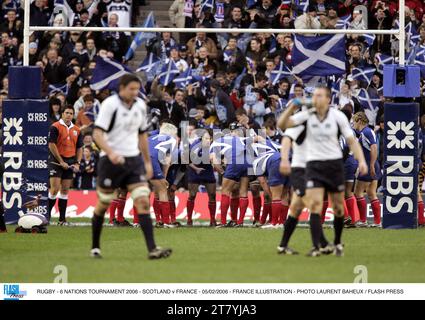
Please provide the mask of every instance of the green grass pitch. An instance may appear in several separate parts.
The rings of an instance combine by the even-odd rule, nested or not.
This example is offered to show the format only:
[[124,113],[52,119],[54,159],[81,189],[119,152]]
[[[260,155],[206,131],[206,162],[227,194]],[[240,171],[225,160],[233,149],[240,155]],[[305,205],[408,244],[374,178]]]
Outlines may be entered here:
[[[170,259],[158,261],[147,261],[146,250],[140,230],[129,228],[104,228],[102,240],[104,260],[91,260],[88,255],[91,241],[91,227],[62,228],[51,226],[48,235],[14,234],[9,227],[9,234],[0,234],[0,282],[7,283],[51,283],[57,275],[53,273],[55,266],[64,264],[68,269],[69,282],[108,283],[192,283],[215,282],[234,283],[251,283],[343,282],[352,283],[356,275],[353,268],[358,265],[367,266],[369,282],[373,283],[392,282],[425,282],[425,229],[415,230],[391,231],[372,229],[349,229],[344,232],[344,241],[346,245],[346,256],[342,258],[327,256],[312,259],[304,256],[310,247],[310,237],[308,229],[297,229],[290,246],[302,252],[302,256],[278,256],[275,250],[281,236],[281,230],[233,229],[184,228],[168,230],[155,230],[156,240],[159,245],[173,247],[174,253]],[[326,234],[331,240],[333,233],[332,229],[326,229]]]

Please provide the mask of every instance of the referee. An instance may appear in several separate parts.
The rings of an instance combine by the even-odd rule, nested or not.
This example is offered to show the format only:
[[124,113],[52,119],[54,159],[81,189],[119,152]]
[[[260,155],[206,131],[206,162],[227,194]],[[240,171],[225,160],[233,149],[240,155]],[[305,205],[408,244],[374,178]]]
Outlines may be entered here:
[[131,194],[139,221],[147,246],[149,259],[160,259],[170,257],[172,249],[163,249],[155,245],[153,229],[150,213],[150,190],[147,183],[153,176],[152,165],[149,152],[148,137],[147,107],[144,101],[138,97],[141,86],[140,79],[136,75],[126,74],[120,78],[119,87],[119,93],[108,98],[103,102],[97,119],[95,123],[94,140],[102,151],[98,166],[98,181],[97,188],[98,200],[92,220],[92,244],[91,257],[96,258],[101,258],[100,239],[105,213],[110,204],[117,196],[116,192],[117,188],[126,189]]
[[[68,106],[63,109],[60,120],[51,125],[49,135],[49,166],[50,186],[48,200],[48,218],[50,221],[51,211],[56,203],[56,199],[59,198],[59,208],[60,216],[58,225],[63,226],[67,225],[66,218],[66,213],[69,190],[72,184],[74,172],[79,172],[83,153],[83,139],[79,127],[73,124],[74,110],[73,106]],[[60,193],[58,197],[59,190]]]
[[326,87],[320,86],[315,89],[312,100],[313,108],[290,116],[297,107],[293,102],[283,113],[279,122],[281,129],[285,129],[302,125],[307,128],[306,135],[307,160],[306,171],[306,202],[311,214],[310,223],[313,247],[308,256],[315,257],[320,256],[320,240],[323,232],[321,220],[321,214],[324,196],[329,193],[334,211],[335,255],[340,257],[344,255],[341,239],[344,223],[344,209],[343,205],[345,185],[343,156],[339,141],[341,134],[346,140],[348,145],[359,163],[359,170],[361,175],[367,174],[368,169],[362,149],[355,137],[348,121],[344,114],[336,109],[330,108],[331,96],[330,90]]

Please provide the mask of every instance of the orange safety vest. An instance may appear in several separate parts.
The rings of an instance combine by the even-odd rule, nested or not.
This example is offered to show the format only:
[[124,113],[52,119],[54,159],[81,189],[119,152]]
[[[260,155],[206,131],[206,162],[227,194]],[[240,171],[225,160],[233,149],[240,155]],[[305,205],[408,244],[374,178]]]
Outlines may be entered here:
[[58,149],[60,156],[66,158],[71,158],[76,156],[78,139],[80,134],[80,129],[73,124],[69,127],[65,124],[63,120],[58,121],[51,125],[56,127],[59,133],[58,138],[56,145]]

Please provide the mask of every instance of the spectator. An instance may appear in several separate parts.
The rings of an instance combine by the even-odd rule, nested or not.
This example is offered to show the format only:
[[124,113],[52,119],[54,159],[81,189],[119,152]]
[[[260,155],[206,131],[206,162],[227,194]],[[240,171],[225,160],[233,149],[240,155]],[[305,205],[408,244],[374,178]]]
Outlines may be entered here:
[[[321,29],[321,25],[319,20],[317,17],[317,13],[316,9],[314,5],[310,5],[308,8],[308,12],[304,13],[298,17],[296,19],[294,23],[296,29]],[[309,36],[315,36],[313,35],[315,34],[311,35]]]
[[51,124],[60,120],[61,118],[61,102],[59,99],[55,98],[51,98],[49,102],[49,117]]
[[80,110],[77,116],[76,125],[80,128],[83,133],[87,131],[88,129],[92,130],[96,119],[97,113],[94,109],[95,103],[94,105],[95,100],[93,96],[89,94],[89,95],[84,96],[83,101],[84,101],[84,105],[83,109]]
[[77,178],[79,182],[78,185],[78,189],[83,190],[91,190],[95,189],[95,182],[96,168],[97,162],[92,149],[88,146],[84,146],[83,151],[83,157],[80,166],[80,170]]
[[[218,52],[217,47],[213,40],[212,39],[207,37],[206,33],[200,32],[198,32],[197,35],[188,42],[187,45],[190,55],[194,57],[194,58],[198,58],[199,56],[199,50],[204,47],[207,51],[210,58],[214,60],[218,57]],[[204,28],[204,26],[200,25],[199,24],[198,28]]]

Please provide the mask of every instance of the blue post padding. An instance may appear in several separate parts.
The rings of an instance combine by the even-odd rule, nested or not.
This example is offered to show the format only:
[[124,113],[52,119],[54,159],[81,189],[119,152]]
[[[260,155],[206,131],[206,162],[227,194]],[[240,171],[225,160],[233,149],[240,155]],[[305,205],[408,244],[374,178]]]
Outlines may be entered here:
[[10,99],[41,99],[41,86],[42,82],[41,75],[41,68],[36,66],[22,67],[17,67],[9,67],[8,77],[9,81],[9,90],[8,95]]
[[3,103],[3,161],[5,168],[2,184],[2,197],[5,210],[5,218],[7,223],[16,223],[20,215],[26,213],[26,209],[23,208],[23,204],[38,195],[42,196],[41,206],[33,211],[42,214],[47,214],[48,179],[49,175],[47,160],[48,162],[48,135],[50,124],[48,115],[49,105],[47,100],[5,100]]
[[384,173],[383,186],[384,190],[383,209],[383,227],[387,229],[399,229],[418,228],[417,215],[417,211],[418,175],[420,162],[419,145],[419,105],[416,103],[386,103],[384,107],[384,121],[385,125],[384,150]]
[[[384,65],[384,96],[386,97],[415,98],[420,96],[420,70],[419,66],[411,65],[404,66],[398,65]],[[397,73],[398,69],[405,72],[405,81],[404,85],[397,84]]]

